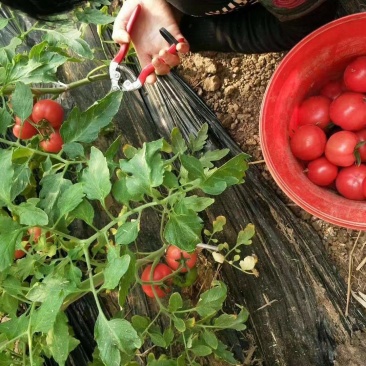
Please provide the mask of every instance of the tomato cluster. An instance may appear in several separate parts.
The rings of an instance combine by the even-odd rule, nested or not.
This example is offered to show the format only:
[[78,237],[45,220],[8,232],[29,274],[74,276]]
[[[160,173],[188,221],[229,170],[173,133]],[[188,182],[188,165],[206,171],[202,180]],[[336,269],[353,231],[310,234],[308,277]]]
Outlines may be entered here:
[[59,130],[64,120],[64,108],[57,102],[50,99],[44,99],[36,102],[33,107],[31,115],[22,123],[21,119],[17,115],[15,118],[15,123],[13,127],[13,133],[15,137],[24,140],[30,139],[39,134],[41,138],[39,145],[43,151],[48,152],[57,153],[62,150],[63,141]]
[[196,251],[189,253],[171,244],[167,249],[164,258],[166,263],[159,263],[154,267],[151,265],[146,266],[142,272],[141,279],[144,282],[160,282],[156,285],[152,284],[143,284],[142,289],[146,295],[152,298],[156,296],[160,298],[165,297],[171,290],[173,279],[170,275],[172,275],[174,270],[184,274],[194,269],[196,264],[198,255]]
[[366,200],[366,194],[366,56],[359,56],[348,64],[340,77],[329,82],[321,88],[317,94],[307,97],[299,106],[297,117],[297,126],[290,139],[290,147],[294,156],[302,161],[306,166],[305,171],[308,177],[314,184],[336,190],[343,197],[353,200]]
[[20,249],[16,249],[14,253],[14,259],[20,259],[24,257],[31,246],[30,243],[31,242],[37,243],[41,235],[42,231],[40,227],[33,227],[28,229],[27,235],[23,238],[22,243],[22,248]]

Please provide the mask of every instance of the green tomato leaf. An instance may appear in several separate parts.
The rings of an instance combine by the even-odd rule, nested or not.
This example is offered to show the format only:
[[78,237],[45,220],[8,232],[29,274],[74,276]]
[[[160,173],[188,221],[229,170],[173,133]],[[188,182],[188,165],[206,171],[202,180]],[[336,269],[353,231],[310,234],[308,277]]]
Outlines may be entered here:
[[147,317],[138,315],[133,315],[131,319],[131,323],[138,333],[143,333],[149,326],[151,322],[151,319]]
[[191,134],[190,133],[189,140],[189,147],[192,153],[201,151],[205,145],[208,137],[208,124],[204,123],[198,132],[196,137]]
[[165,171],[164,176],[163,184],[164,186],[169,188],[170,189],[179,187],[179,182],[177,176],[173,173],[169,171]]
[[84,221],[89,225],[92,225],[93,223],[94,216],[95,212],[93,207],[88,200],[84,199],[71,213],[70,211],[70,216],[80,219]]
[[120,166],[123,172],[130,174],[126,178],[126,186],[130,195],[135,196],[146,194],[151,194],[152,188],[157,187],[162,184],[164,177],[164,172],[163,161],[161,155],[161,151],[163,144],[163,139],[147,143],[144,143],[142,148],[129,160],[120,160]]
[[83,197],[85,196],[82,183],[77,183],[65,189],[60,196],[57,202],[57,206],[59,215],[59,217],[66,215],[77,207],[83,201]]
[[83,145],[79,143],[75,142],[71,142],[69,143],[63,144],[63,151],[70,159],[74,159],[78,157],[84,157],[85,155],[85,153]]
[[13,318],[17,317],[18,306],[19,304],[19,300],[11,295],[4,291],[3,291],[1,295],[0,296],[0,312],[7,315],[9,318]]
[[248,311],[244,308],[243,307],[238,315],[232,314],[223,314],[214,320],[213,325],[218,328],[225,329],[233,329],[239,331],[245,330],[246,328],[245,322],[247,321],[249,315]]
[[211,150],[204,153],[199,159],[204,168],[211,168],[214,166],[212,162],[221,160],[223,158],[231,151],[228,149],[222,149],[220,150]]
[[13,221],[10,217],[0,216],[0,268],[0,272],[7,268],[13,263],[14,259],[14,253],[16,246],[21,242],[22,234],[21,228],[19,224],[15,221]]
[[104,25],[109,24],[114,22],[115,18],[109,15],[103,13],[97,9],[93,8],[83,8],[82,11],[75,11],[75,14],[79,21],[82,22],[89,24]]
[[212,349],[210,347],[203,345],[198,345],[196,346],[191,348],[190,351],[194,353],[195,356],[200,357],[205,357],[211,354],[212,353]]
[[75,284],[66,280],[63,277],[51,274],[42,281],[44,282],[36,282],[25,297],[34,302],[40,302],[41,304],[33,314],[32,313],[31,323],[33,331],[37,332],[37,331],[45,333],[49,332],[52,328],[65,298],[70,294],[76,290]]
[[215,201],[214,199],[206,197],[201,197],[194,195],[183,198],[182,203],[188,208],[196,212],[200,212],[204,210],[208,207],[212,205]]
[[189,179],[193,180],[198,179],[204,179],[204,172],[203,167],[200,161],[196,158],[192,156],[182,155],[180,157],[183,167],[187,170]]
[[[0,108],[0,135],[5,135],[9,126],[12,124],[12,117],[6,108]],[[0,82],[1,84],[1,80]]]
[[1,18],[3,19],[0,19],[0,30],[4,29],[8,24],[9,23],[9,19],[5,18]]
[[46,343],[50,352],[57,364],[61,366],[65,364],[70,352],[79,344],[79,341],[72,337],[69,332],[69,328],[66,315],[60,311],[57,316],[54,324],[52,329],[47,333],[46,339]]
[[84,191],[87,197],[92,200],[98,200],[104,205],[104,200],[111,190],[110,174],[109,171],[107,161],[102,152],[95,147],[91,147],[90,160],[87,168],[83,172],[81,180],[84,186]]
[[214,352],[215,356],[229,364],[236,365],[240,364],[234,357],[232,352],[228,351],[226,345],[220,341],[219,341],[216,349],[214,349]]
[[33,96],[30,87],[26,85],[22,82],[17,82],[15,88],[14,92],[12,96],[11,102],[14,113],[23,121],[24,121],[31,115],[33,107]]
[[44,176],[41,181],[41,190],[39,195],[40,199],[38,206],[44,210],[47,214],[49,219],[49,223],[51,224],[55,223],[60,215],[59,214],[57,206],[57,202],[59,198],[63,193],[67,189],[72,186],[72,182],[64,178],[62,172],[57,174],[52,174]]
[[[18,37],[14,37],[7,46],[0,48],[0,65],[4,65],[2,66],[6,67],[9,64],[11,64],[16,53],[16,48],[24,42]],[[1,75],[0,81],[3,83],[5,82],[5,68],[4,68],[2,73],[1,71],[0,74],[4,73],[4,75]]]
[[110,124],[113,118],[118,111],[119,110],[123,93],[121,92],[114,92],[108,94],[103,98],[83,112],[79,111],[78,107],[73,108],[68,117],[64,122],[60,130],[64,143],[79,142],[90,143],[97,139],[100,130]]
[[182,333],[186,330],[186,326],[184,320],[180,318],[174,318],[173,321],[175,327],[178,331]]
[[135,283],[135,269],[136,257],[134,253],[128,250],[126,250],[130,258],[130,263],[127,271],[122,277],[120,283],[118,294],[118,302],[121,308],[123,308],[130,290],[131,285]]
[[169,299],[169,310],[172,312],[174,312],[183,307],[183,301],[181,295],[177,292],[176,292],[172,294]]
[[[11,188],[11,200],[14,200],[17,196],[23,192],[30,182],[31,175],[31,171],[28,165],[26,164],[21,164],[17,165],[14,165],[14,173],[13,184]],[[14,154],[14,159],[17,154],[17,150]]]
[[225,284],[217,281],[214,286],[210,289],[202,293],[196,307],[196,310],[201,317],[206,317],[211,316],[221,309],[227,295],[227,288]]
[[113,258],[110,262],[109,260],[103,272],[104,276],[104,283],[102,287],[111,290],[115,289],[118,285],[122,277],[127,271],[129,267],[131,258],[127,254],[117,258]]
[[196,247],[197,244],[201,242],[201,232],[203,227],[202,220],[194,211],[190,211],[190,213],[182,214],[177,214],[173,212],[169,216],[169,218],[164,230],[164,237],[167,241],[169,243],[173,244],[186,251],[189,252],[193,251]]
[[11,203],[11,188],[13,183],[14,173],[14,168],[12,162],[12,150],[0,149],[0,169],[2,176],[0,180],[0,202]]
[[174,329],[171,327],[169,327],[164,330],[163,336],[168,347],[173,341],[174,339]]
[[6,77],[6,84],[15,83],[21,81],[26,84],[37,83],[43,83],[57,81],[56,73],[59,66],[60,66],[66,62],[67,58],[47,49],[46,44],[41,43],[33,47],[34,52],[30,52],[30,58],[22,55],[16,55],[13,63],[8,67]]
[[115,237],[116,243],[120,245],[127,245],[131,243],[137,238],[140,228],[140,221],[138,220],[131,220],[131,221],[123,223],[118,229],[116,234]]
[[165,340],[163,336],[160,332],[156,332],[157,331],[153,332],[149,332],[149,335],[153,344],[159,347],[161,347],[165,348],[167,345]]
[[108,321],[103,314],[99,314],[95,326],[95,339],[97,343],[102,361],[109,366],[121,366],[121,356],[120,352],[132,357],[137,349],[141,347],[142,343],[136,331],[132,326],[131,323],[124,319],[115,319]]
[[218,345],[218,339],[215,334],[215,333],[206,329],[205,329],[202,335],[202,337],[205,342],[209,347],[213,349],[217,349]]
[[30,226],[44,226],[48,224],[48,217],[46,213],[40,208],[36,207],[37,200],[34,201],[28,200],[27,202],[23,202],[17,206],[14,206],[13,210],[19,217],[20,224]]
[[3,322],[0,323],[0,334],[5,334],[6,336],[9,340],[18,337],[22,334],[26,334],[27,328],[28,328],[29,320],[28,316],[25,314],[23,314],[18,317],[15,317],[7,321]]
[[207,178],[200,185],[200,187],[205,193],[215,195],[221,194],[225,189],[235,184],[239,184],[244,182],[245,171],[248,169],[248,165],[245,154],[239,154],[227,162],[219,168],[210,170],[207,174]]
[[93,53],[88,43],[81,38],[81,32],[75,28],[72,28],[66,25],[53,29],[46,28],[42,29],[46,32],[44,39],[46,41],[52,46],[57,46],[64,45],[66,49],[70,49],[78,55],[84,58],[91,59],[93,58]]
[[175,127],[172,129],[171,136],[171,142],[172,150],[174,154],[184,154],[187,149],[186,143],[179,129]]

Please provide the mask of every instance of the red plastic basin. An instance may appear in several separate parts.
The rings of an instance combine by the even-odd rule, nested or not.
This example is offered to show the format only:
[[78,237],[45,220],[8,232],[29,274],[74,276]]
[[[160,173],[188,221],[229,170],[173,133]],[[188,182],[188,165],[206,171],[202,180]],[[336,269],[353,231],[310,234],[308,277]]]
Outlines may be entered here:
[[349,200],[328,189],[316,186],[307,178],[303,171],[304,167],[291,153],[289,145],[289,136],[292,130],[296,125],[296,115],[299,104],[306,97],[315,93],[328,81],[340,75],[348,63],[354,58],[361,55],[366,55],[366,13],[358,13],[338,19],[318,29],[298,43],[284,58],[275,71],[268,85],[261,108],[260,119],[260,134],[262,151],[269,170],[273,178],[286,195],[299,206],[311,214],[332,224],[352,229],[361,230],[366,230],[366,201],[355,201]]

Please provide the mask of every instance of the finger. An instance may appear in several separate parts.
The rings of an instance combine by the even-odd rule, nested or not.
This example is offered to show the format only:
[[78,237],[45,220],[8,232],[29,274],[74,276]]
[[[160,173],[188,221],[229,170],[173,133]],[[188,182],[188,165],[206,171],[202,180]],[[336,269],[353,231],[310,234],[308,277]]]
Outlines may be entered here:
[[153,65],[155,69],[155,73],[158,75],[165,75],[169,73],[171,69],[171,66],[167,63],[160,57],[154,57],[152,61],[152,65]]
[[188,53],[190,49],[189,43],[185,41],[184,42],[180,42],[178,43],[176,48],[177,50],[177,52],[184,54]]
[[170,68],[174,67],[180,64],[180,59],[179,55],[175,54],[172,54],[166,49],[159,51],[159,58],[163,60],[164,63],[170,66]]
[[126,1],[123,5],[116,18],[113,25],[112,39],[117,43],[121,44],[122,43],[129,43],[131,40],[130,36],[126,30],[128,22],[132,14],[136,7],[139,3],[139,1]]

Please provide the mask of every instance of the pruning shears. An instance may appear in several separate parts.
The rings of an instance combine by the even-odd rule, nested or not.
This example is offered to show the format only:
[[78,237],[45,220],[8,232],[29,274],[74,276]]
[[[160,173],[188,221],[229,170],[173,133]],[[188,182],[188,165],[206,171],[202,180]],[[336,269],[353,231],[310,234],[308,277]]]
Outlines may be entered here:
[[[123,91],[133,91],[138,89],[143,86],[145,82],[147,77],[155,71],[154,67],[151,63],[144,67],[135,81],[125,80],[121,85],[120,81],[121,75],[121,69],[120,64],[125,58],[127,54],[129,48],[129,44],[122,44],[117,55],[113,59],[110,64],[109,69],[109,73],[111,81],[111,90],[114,91],[118,90]],[[176,53],[176,45],[180,42],[174,38],[165,28],[161,28],[159,31],[164,38],[171,45],[167,52],[174,54]],[[137,5],[132,14],[128,22],[126,27],[126,31],[130,34],[141,10],[141,5]]]

